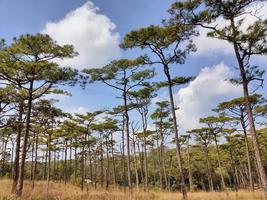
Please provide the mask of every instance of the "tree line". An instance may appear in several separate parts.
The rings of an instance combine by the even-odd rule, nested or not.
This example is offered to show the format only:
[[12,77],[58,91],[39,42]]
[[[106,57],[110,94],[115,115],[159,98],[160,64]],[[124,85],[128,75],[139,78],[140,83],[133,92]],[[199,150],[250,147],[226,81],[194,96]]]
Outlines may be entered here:
[[[263,96],[252,91],[252,83],[262,87],[264,70],[253,64],[252,57],[267,54],[267,19],[261,19],[258,13],[263,1],[257,0],[224,1],[204,0],[175,1],[168,10],[169,18],[162,20],[162,25],[153,25],[127,33],[120,45],[122,49],[127,50],[136,48],[150,54],[142,54],[136,58],[115,60],[101,68],[89,68],[79,71],[69,67],[61,67],[57,64],[56,59],[72,58],[78,54],[71,45],[59,45],[47,35],[22,35],[9,44],[2,40],[0,46],[0,72],[1,86],[0,90],[1,138],[1,177],[8,176],[13,179],[12,192],[20,196],[23,190],[24,179],[30,179],[33,187],[36,180],[47,180],[47,189],[49,189],[50,180],[67,182],[72,181],[83,189],[91,183],[95,187],[123,187],[132,191],[133,187],[147,191],[153,186],[168,190],[180,190],[186,200],[188,190],[193,191],[199,189],[214,191],[219,190],[247,188],[252,191],[256,188],[262,188],[267,198],[266,160],[266,128],[256,130],[256,124],[264,125],[266,114],[266,101]],[[173,91],[174,87],[189,83],[194,77],[173,76],[170,69],[184,64],[189,54],[198,50],[193,41],[202,29],[208,30],[207,36],[228,42],[233,47],[233,60],[240,75],[227,81],[242,86],[243,96],[219,104],[214,110],[215,115],[200,119],[203,128],[190,130],[185,133],[179,133],[176,114],[180,110],[175,105]],[[71,115],[54,106],[56,100],[44,98],[52,94],[70,95],[61,87],[79,84],[83,87],[99,82],[114,90],[118,95],[118,106],[111,109]],[[168,90],[169,100],[156,103],[156,109],[152,111],[152,100],[163,90]],[[153,82],[156,75],[154,67],[160,68],[165,79],[157,82]],[[222,18],[227,22],[223,28],[216,25]],[[253,24],[247,25],[249,15],[255,18]],[[154,128],[150,128],[151,121],[153,121]],[[257,7],[250,11],[253,6]]]

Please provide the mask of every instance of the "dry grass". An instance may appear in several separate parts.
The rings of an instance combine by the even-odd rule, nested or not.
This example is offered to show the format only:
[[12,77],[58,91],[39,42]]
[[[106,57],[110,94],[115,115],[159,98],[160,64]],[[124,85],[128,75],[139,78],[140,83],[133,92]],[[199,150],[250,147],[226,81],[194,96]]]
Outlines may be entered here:
[[[178,200],[182,199],[181,193],[158,192],[138,193],[129,194],[122,191],[113,189],[108,191],[106,190],[100,189],[96,190],[90,188],[88,192],[81,192],[79,188],[72,185],[66,185],[58,183],[51,183],[49,194],[47,194],[46,186],[45,182],[37,182],[34,190],[31,189],[30,185],[26,181],[23,195],[21,200],[125,200],[129,199],[136,200]],[[261,192],[256,192],[252,193],[244,191],[237,192],[230,192],[226,193],[218,192],[211,193],[203,192],[197,192],[189,194],[189,199],[192,200],[262,200],[263,198]],[[8,180],[2,180],[0,183],[0,200],[15,200],[18,199],[14,196],[10,195],[11,182]]]

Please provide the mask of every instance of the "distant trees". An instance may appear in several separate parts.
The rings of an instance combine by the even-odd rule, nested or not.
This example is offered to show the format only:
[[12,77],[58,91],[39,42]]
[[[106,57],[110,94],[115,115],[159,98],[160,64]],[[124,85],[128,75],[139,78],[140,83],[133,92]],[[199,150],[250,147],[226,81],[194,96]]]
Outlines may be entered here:
[[130,142],[129,113],[128,115],[129,109],[129,102],[128,104],[129,93],[132,89],[143,87],[148,79],[151,79],[154,75],[154,70],[144,69],[145,61],[143,57],[139,57],[139,58],[132,60],[123,59],[121,60],[111,62],[110,64],[100,69],[85,69],[84,72],[88,74],[90,82],[100,81],[109,86],[121,92],[121,97],[123,101],[122,109],[124,114],[124,121],[126,136],[127,158],[127,168],[128,186],[131,191],[132,186],[131,177]]

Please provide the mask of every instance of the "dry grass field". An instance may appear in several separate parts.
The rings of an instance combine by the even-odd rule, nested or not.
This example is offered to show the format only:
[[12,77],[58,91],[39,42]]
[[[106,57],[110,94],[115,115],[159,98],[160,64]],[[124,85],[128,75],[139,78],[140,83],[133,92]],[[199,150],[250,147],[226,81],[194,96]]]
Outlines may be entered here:
[[[31,189],[30,184],[26,182],[24,192],[22,198],[17,198],[14,196],[10,195],[10,191],[11,183],[9,180],[2,180],[0,183],[0,200],[14,200],[18,199],[25,200],[125,200],[129,199],[136,200],[178,200],[182,199],[180,193],[161,192],[151,191],[148,193],[135,193],[131,194],[118,190],[113,189],[108,191],[100,189],[96,190],[90,188],[88,192],[81,192],[79,188],[75,186],[71,185],[66,185],[58,183],[51,183],[51,186],[49,190],[49,194],[47,194],[46,186],[46,182],[37,182],[34,190]],[[226,193],[218,192],[211,193],[205,192],[197,192],[189,194],[189,199],[192,200],[259,200],[263,199],[261,192],[256,192],[252,193],[244,191],[237,192],[230,192]]]

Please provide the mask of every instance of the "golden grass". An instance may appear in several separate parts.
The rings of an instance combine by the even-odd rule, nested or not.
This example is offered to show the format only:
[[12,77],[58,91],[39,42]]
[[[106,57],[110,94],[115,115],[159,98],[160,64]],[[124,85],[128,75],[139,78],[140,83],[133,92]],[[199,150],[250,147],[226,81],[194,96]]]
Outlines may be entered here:
[[[7,180],[2,180],[0,183],[0,200],[18,200],[16,199],[24,200],[129,200],[127,199],[134,200],[178,200],[182,199],[181,193],[162,192],[150,191],[149,193],[137,192],[131,194],[127,192],[126,193],[120,190],[112,189],[113,190],[96,189],[91,189],[87,192],[81,192],[79,188],[75,186],[69,184],[65,185],[60,183],[51,183],[49,191],[49,194],[47,194],[46,183],[41,181],[36,182],[36,186],[34,190],[31,189],[29,182],[25,182],[25,185],[23,195],[20,199],[10,194],[11,185],[11,181]],[[234,192],[215,192],[211,193],[207,192],[197,192],[189,194],[189,199],[192,200],[262,200],[263,198],[261,192],[255,192],[239,191],[238,193]]]

